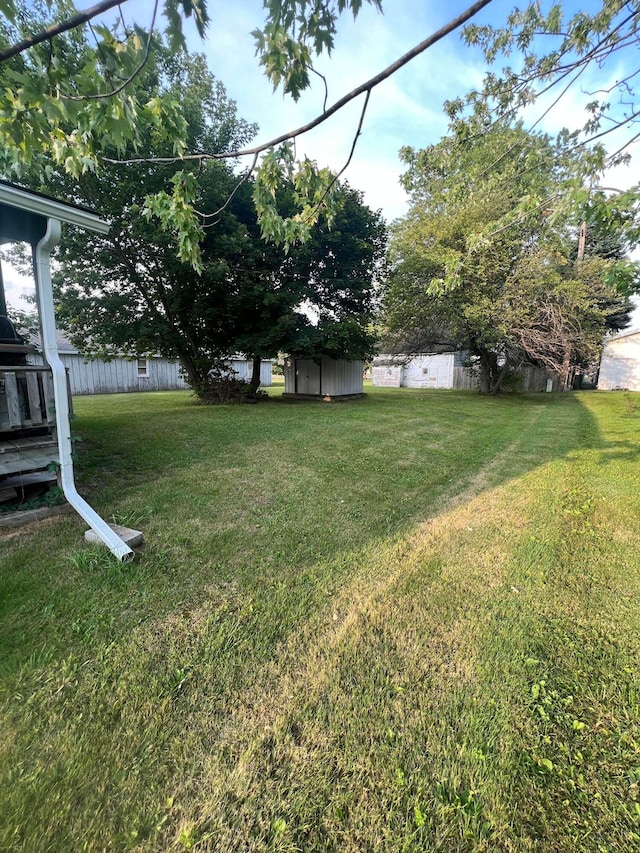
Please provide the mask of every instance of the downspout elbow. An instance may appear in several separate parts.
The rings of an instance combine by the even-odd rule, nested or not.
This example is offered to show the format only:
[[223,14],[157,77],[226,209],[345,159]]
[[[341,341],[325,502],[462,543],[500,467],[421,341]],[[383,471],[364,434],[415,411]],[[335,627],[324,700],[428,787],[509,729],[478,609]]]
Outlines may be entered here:
[[56,427],[60,466],[59,473],[60,484],[67,501],[95,532],[100,539],[120,561],[131,561],[135,553],[96,512],[77,491],[74,480],[66,371],[58,353],[55,324],[54,307],[50,271],[50,252],[60,239],[60,224],[58,220],[49,218],[45,235],[34,248],[34,269],[42,334],[43,354],[52,372],[56,418]]

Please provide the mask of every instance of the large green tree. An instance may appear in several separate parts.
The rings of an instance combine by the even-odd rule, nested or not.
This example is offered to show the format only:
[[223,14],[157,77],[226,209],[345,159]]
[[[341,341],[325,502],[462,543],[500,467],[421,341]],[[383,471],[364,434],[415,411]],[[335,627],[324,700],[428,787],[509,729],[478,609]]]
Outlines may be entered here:
[[[227,355],[239,350],[254,358],[255,364],[282,351],[314,357],[321,353],[363,358],[370,350],[375,277],[385,251],[385,227],[380,215],[369,210],[356,190],[337,184],[333,226],[314,224],[304,246],[290,249],[263,240],[252,199],[252,177],[234,172],[228,163],[215,161],[188,166],[195,204],[202,222],[200,275],[174,254],[171,236],[143,214],[145,198],[186,168],[169,160],[160,172],[144,162],[130,164],[124,173],[119,164],[106,164],[102,170],[73,179],[62,169],[50,171],[49,185],[56,193],[96,207],[112,222],[107,236],[67,233],[61,246],[56,282],[60,321],[83,351],[107,357],[118,351],[134,355],[152,351],[180,358],[190,384],[205,398],[217,371]],[[140,96],[162,98],[180,92],[180,108],[190,146],[219,150],[242,143],[255,129],[239,118],[222,85],[209,74],[200,55],[175,58],[156,42],[146,67],[136,82]],[[144,155],[161,157],[168,143],[151,130],[137,143]],[[295,187],[285,185],[278,190],[278,205],[284,210],[295,208]],[[254,387],[260,374],[255,370]]]
[[570,219],[562,202],[566,191],[573,190],[581,179],[582,162],[564,140],[553,142],[544,135],[530,135],[526,147],[519,144],[524,129],[518,126],[471,134],[465,142],[453,135],[424,150],[404,149],[403,156],[409,168],[403,179],[412,199],[409,213],[393,228],[390,257],[392,271],[385,295],[387,344],[410,351],[463,350],[478,364],[481,390],[490,394],[500,391],[511,371],[527,360],[546,366],[566,378],[571,365],[584,362],[602,340],[608,317],[618,314],[623,321],[626,305],[622,285],[628,290],[635,277],[634,268],[618,260],[571,258],[585,206]]
[[[246,140],[230,139],[226,147],[193,146],[179,99],[165,92],[163,97],[142,98],[139,81],[151,59],[160,11],[156,0],[146,29],[127,23],[121,8],[108,27],[90,20],[119,4],[105,0],[82,15],[69,0],[22,2],[15,0],[0,0],[0,172],[6,177],[31,180],[34,175],[48,183],[52,162],[75,179],[119,162],[123,170],[140,158],[158,167],[171,158],[182,164],[234,159],[241,153],[252,158],[250,169],[255,172],[253,199],[263,235],[286,247],[308,238],[311,227],[324,215],[332,222],[338,177],[306,158],[297,162],[291,142],[299,132],[286,133],[281,137],[248,150]],[[315,49],[331,49],[337,11],[326,4],[318,17],[319,4],[297,10],[295,2],[289,10],[286,3],[268,11],[274,23],[255,35],[263,44],[263,59],[272,80],[274,67],[279,66],[278,80],[295,98],[308,83],[309,50],[302,42],[311,38]],[[178,256],[199,271],[202,224],[196,208],[196,189],[190,169],[176,169],[166,182],[144,198],[144,209],[177,238]],[[162,8],[171,50],[176,56],[186,49],[181,26],[181,16],[193,17],[202,36],[209,20],[204,0],[166,0]],[[278,188],[287,183],[293,184],[295,204],[290,206],[286,216],[277,207]],[[161,156],[144,148],[150,133],[170,144]],[[299,30],[296,39],[282,39],[280,34],[293,24]],[[356,13],[361,1],[341,2],[340,11],[350,5]]]
[[[65,240],[60,257],[57,298],[60,321],[83,350],[99,354],[156,352],[179,357],[190,384],[205,399],[211,393],[226,355],[243,351],[255,363],[283,352],[315,358],[324,353],[337,357],[365,358],[374,344],[371,330],[377,274],[384,255],[386,229],[381,217],[364,206],[359,192],[340,186],[333,228],[315,226],[303,247],[288,252],[262,239],[246,181],[221,212],[233,178],[221,164],[210,164],[198,180],[198,204],[206,211],[220,210],[202,240],[202,273],[196,276],[189,264],[176,259],[167,237],[142,219],[134,206],[113,205],[113,224],[108,236]],[[109,184],[93,177],[87,190],[110,209]],[[253,391],[260,375],[255,370]]]

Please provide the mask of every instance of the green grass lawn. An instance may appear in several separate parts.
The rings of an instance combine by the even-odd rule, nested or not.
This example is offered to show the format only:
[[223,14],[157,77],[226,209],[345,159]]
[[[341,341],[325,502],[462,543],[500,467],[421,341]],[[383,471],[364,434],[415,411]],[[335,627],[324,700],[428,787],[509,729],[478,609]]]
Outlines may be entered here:
[[100,512],[144,531],[146,544],[134,563],[117,565],[107,552],[82,544],[83,524],[73,513],[0,535],[0,851],[511,851],[640,851],[640,395],[591,393],[483,398],[470,393],[373,389],[366,399],[346,404],[288,404],[277,399],[260,406],[200,407],[185,393],[136,394],[76,399],[78,488]]

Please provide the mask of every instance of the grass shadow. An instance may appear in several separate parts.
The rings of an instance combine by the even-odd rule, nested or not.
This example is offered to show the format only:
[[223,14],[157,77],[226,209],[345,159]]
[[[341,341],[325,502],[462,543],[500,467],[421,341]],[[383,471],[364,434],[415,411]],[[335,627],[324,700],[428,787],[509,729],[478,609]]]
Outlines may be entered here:
[[[24,824],[49,801],[84,804],[76,816],[72,809],[47,836],[53,849],[69,849],[69,838],[90,837],[95,847],[125,849],[166,820],[172,781],[193,765],[189,751],[195,742],[218,754],[217,726],[250,697],[257,726],[269,717],[251,688],[261,667],[277,709],[294,701],[293,681],[280,683],[275,659],[289,655],[292,672],[301,666],[287,639],[306,630],[309,672],[315,667],[314,644],[330,638],[335,651],[350,629],[342,610],[350,601],[373,641],[369,661],[355,641],[340,701],[351,702],[353,671],[376,674],[375,692],[389,697],[378,709],[380,726],[397,699],[383,655],[400,655],[401,637],[412,635],[416,671],[424,664],[416,625],[435,601],[428,580],[440,576],[447,559],[474,552],[477,525],[492,529],[467,578],[476,601],[487,592],[484,570],[491,566],[501,530],[482,502],[504,485],[581,454],[612,453],[611,465],[623,464],[616,454],[633,452],[632,431],[601,435],[596,409],[606,398],[539,395],[484,399],[469,393],[385,389],[353,404],[206,408],[192,405],[186,394],[152,394],[78,400],[77,428],[85,440],[79,477],[99,509],[108,515],[114,508],[145,531],[147,545],[133,565],[117,567],[78,543],[81,526],[74,518],[56,520],[4,540],[0,581],[0,707],[8,730],[23,749],[10,783],[29,794],[22,804]],[[405,541],[426,519],[439,519],[446,553],[435,555],[400,597],[406,610],[390,641],[386,621],[366,612],[369,582],[382,602],[415,555]],[[546,569],[552,583],[557,553],[532,536],[519,537],[515,507],[507,533],[516,541],[533,579]],[[551,516],[566,510],[577,544],[592,534],[583,517],[593,504],[571,485],[569,506],[548,508]],[[433,655],[454,662],[464,629],[449,638],[445,623]],[[451,671],[459,688],[470,673],[461,660]],[[473,502],[473,509],[449,528],[455,508]],[[441,590],[443,611],[454,624],[459,615]],[[136,816],[127,826],[118,802],[131,804]],[[207,719],[203,731],[191,731],[191,719]],[[330,711],[319,693],[316,716]],[[231,767],[238,756],[220,753]],[[400,707],[396,728],[408,717]],[[392,554],[396,575],[387,579]],[[73,835],[76,821],[88,822]]]
[[[234,583],[246,596],[258,599],[269,589],[268,606],[290,613],[280,629],[284,632],[353,568],[339,554],[353,554],[379,540],[398,537],[466,493],[491,488],[585,445],[599,442],[596,424],[576,396],[516,395],[490,400],[469,392],[451,392],[374,389],[365,399],[342,405],[317,404],[207,407],[194,405],[188,393],[132,394],[78,399],[74,430],[82,436],[77,463],[80,488],[107,519],[116,510],[129,526],[139,525],[146,535],[147,547],[128,573],[85,572],[74,556],[81,548],[76,517],[52,522],[6,541],[1,601],[6,664],[24,660],[34,643],[53,632],[54,646],[69,648],[69,624],[76,625],[77,634],[103,640],[153,613],[171,611],[179,601],[197,597],[202,586]],[[49,622],[51,607],[58,617]]]

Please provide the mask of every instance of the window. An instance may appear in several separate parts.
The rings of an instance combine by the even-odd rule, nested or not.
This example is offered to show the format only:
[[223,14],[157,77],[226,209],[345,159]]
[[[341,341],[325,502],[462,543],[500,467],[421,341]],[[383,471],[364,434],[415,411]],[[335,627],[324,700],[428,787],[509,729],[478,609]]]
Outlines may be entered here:
[[149,363],[147,358],[137,358],[137,374],[139,378],[144,378],[149,376]]

